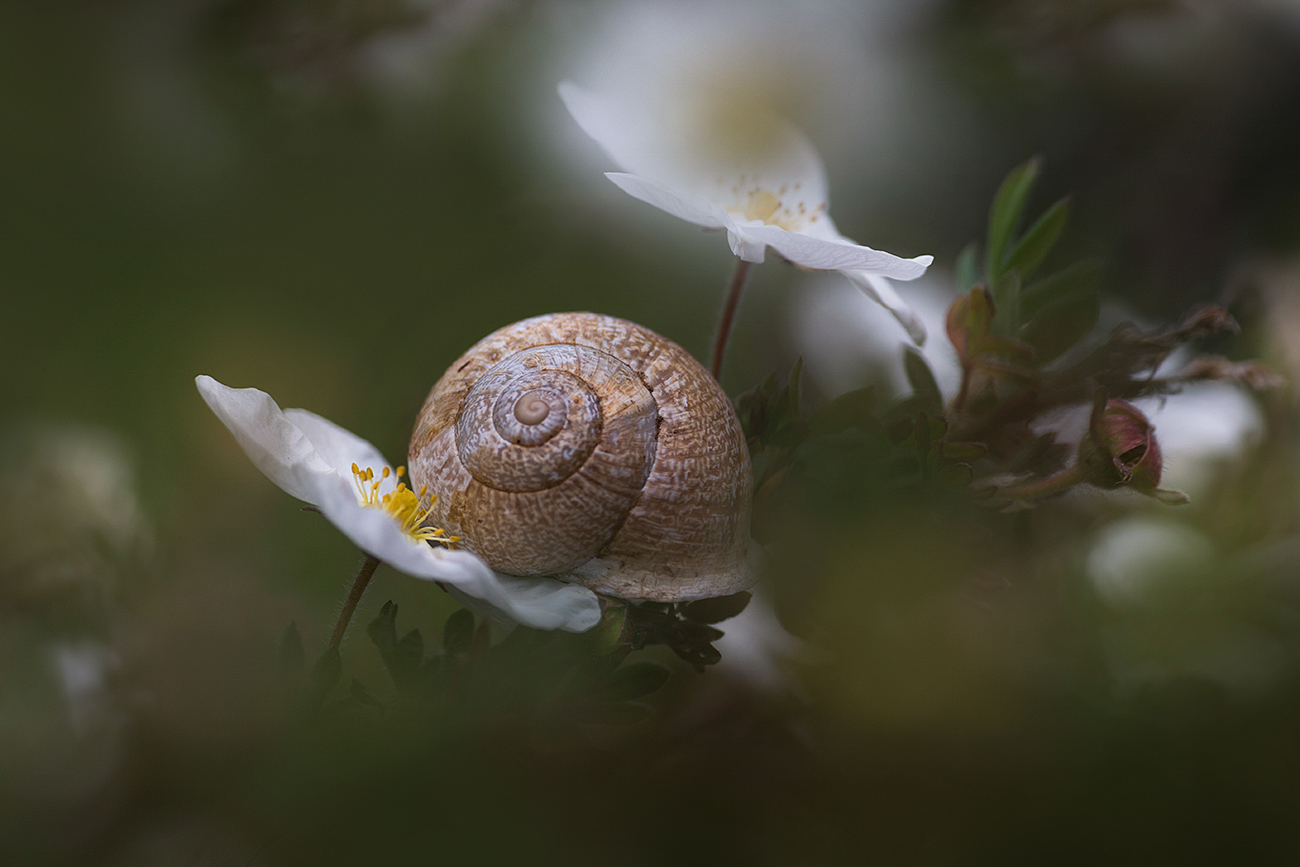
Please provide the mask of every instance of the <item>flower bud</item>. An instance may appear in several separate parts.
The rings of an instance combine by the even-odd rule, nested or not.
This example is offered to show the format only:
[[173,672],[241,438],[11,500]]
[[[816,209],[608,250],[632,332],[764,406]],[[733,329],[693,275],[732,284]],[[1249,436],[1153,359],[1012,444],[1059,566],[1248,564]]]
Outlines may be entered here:
[[1142,493],[1156,495],[1162,471],[1162,456],[1151,424],[1142,412],[1130,403],[1116,399],[1110,399],[1094,407],[1087,434],[1078,445],[1078,460],[1088,482],[1101,488],[1114,488],[1126,485]]

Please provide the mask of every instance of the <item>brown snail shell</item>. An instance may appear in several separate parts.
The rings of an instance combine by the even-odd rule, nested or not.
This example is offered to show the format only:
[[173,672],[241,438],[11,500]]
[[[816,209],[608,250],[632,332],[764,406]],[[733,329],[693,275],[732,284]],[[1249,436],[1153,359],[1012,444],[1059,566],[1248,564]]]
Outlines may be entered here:
[[589,312],[540,316],[502,328],[480,341],[451,365],[432,390],[419,415],[411,441],[408,467],[415,490],[425,486],[436,496],[429,522],[463,538],[460,544],[503,573],[524,576],[550,575],[624,598],[665,602],[735,593],[755,583],[756,549],[749,536],[753,476],[744,435],[728,398],[710,374],[679,345],[637,324]]

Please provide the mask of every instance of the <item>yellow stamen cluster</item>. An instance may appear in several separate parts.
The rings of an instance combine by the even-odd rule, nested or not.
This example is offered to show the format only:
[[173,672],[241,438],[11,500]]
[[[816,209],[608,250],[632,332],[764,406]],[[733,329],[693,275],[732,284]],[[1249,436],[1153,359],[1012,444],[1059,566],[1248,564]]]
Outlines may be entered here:
[[[418,494],[410,489],[401,479],[405,473],[405,468],[400,466],[394,471],[385,465],[377,479],[372,468],[362,469],[354,462],[351,468],[362,506],[381,509],[397,521],[405,534],[419,541],[439,543],[451,548],[461,537],[448,535],[445,530],[425,525],[436,497],[428,495],[426,500],[427,488],[422,487]],[[380,485],[392,475],[397,481],[396,486],[390,493],[380,494]]]
[[742,175],[740,182],[732,187],[730,191],[736,203],[734,207],[729,209],[747,221],[757,221],[793,232],[799,232],[811,223],[816,222],[821,212],[825,210],[825,204],[821,203],[809,209],[803,200],[787,202],[790,195],[798,195],[802,184],[795,184],[792,190],[789,184],[783,184],[776,193],[761,186],[747,187],[746,177]]

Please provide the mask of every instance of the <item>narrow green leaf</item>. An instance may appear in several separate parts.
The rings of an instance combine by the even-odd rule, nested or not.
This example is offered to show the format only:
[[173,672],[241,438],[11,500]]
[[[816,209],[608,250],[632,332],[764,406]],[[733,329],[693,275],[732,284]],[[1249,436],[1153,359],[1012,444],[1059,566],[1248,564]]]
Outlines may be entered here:
[[990,210],[988,232],[986,269],[987,282],[991,284],[1004,272],[1003,261],[1013,233],[1020,220],[1026,200],[1039,172],[1041,161],[1037,156],[1014,169],[1007,175],[996,194]]
[[1053,204],[1016,243],[1006,259],[1005,270],[1017,272],[1023,282],[1047,255],[1057,242],[1067,221],[1071,204],[1071,198],[1067,196]]
[[959,254],[955,263],[955,277],[957,289],[959,294],[967,293],[977,280],[977,264],[979,245],[975,242],[970,242]]
[[920,353],[910,346],[904,346],[904,367],[906,376],[918,404],[922,407],[937,411],[942,405],[942,396],[936,380],[928,364]]
[[461,608],[449,616],[444,626],[443,641],[443,648],[448,654],[469,652],[473,639],[475,628],[474,615],[467,609]]
[[396,647],[397,641],[395,622],[398,608],[396,604],[389,600],[384,603],[379,613],[367,626],[367,633],[373,643],[382,655],[389,654]]
[[878,426],[875,416],[876,393],[873,385],[841,394],[810,417],[810,436],[818,436],[835,433],[854,427]]
[[1093,259],[1081,261],[1025,286],[1021,293],[1022,320],[1028,323],[1043,306],[1063,296],[1096,289],[1102,270],[1101,261]]
[[337,684],[341,674],[341,660],[338,649],[330,646],[318,660],[313,667],[310,677],[314,690],[321,699]]
[[1042,364],[1050,363],[1074,345],[1091,330],[1098,320],[1100,311],[1100,300],[1097,292],[1085,291],[1058,298],[1040,309],[1035,317],[1021,330],[1021,337],[1025,342],[1034,347]]
[[1006,270],[992,285],[991,294],[994,306],[993,324],[990,332],[998,335],[1011,336],[1018,331],[1020,324],[1020,292],[1021,282],[1018,273]]
[[642,697],[658,690],[667,682],[672,673],[672,668],[662,663],[651,661],[639,661],[622,665],[600,684],[598,691],[599,698],[609,701],[625,701]]
[[702,599],[690,602],[683,606],[682,613],[685,618],[694,622],[709,624],[721,622],[741,613],[751,600],[751,593],[743,591],[732,595]]

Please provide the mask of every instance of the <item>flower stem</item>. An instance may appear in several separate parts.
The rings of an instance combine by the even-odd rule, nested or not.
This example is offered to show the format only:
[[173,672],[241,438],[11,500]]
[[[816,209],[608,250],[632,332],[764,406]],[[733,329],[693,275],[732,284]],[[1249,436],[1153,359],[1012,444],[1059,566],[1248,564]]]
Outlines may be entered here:
[[380,561],[375,557],[367,555],[354,580],[351,589],[337,620],[329,646],[334,649],[338,649],[357,606]]
[[715,338],[712,355],[711,372],[715,380],[720,380],[722,363],[735,315],[751,263],[738,258],[737,265],[732,277],[722,315]]
[[1016,486],[998,488],[997,497],[1015,500],[1024,500],[1035,499],[1063,492],[1069,488],[1086,481],[1083,467],[1077,463],[1050,476]]

